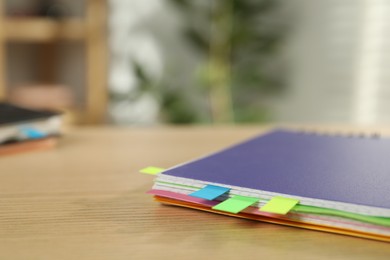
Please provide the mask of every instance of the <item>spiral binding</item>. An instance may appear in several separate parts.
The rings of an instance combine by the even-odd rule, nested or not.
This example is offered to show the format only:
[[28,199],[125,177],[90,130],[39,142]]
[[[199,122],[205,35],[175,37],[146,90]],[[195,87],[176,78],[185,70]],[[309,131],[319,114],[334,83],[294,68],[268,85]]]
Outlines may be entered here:
[[307,129],[299,129],[294,131],[296,131],[296,133],[307,134],[315,135],[320,136],[336,137],[355,138],[360,138],[369,139],[367,138],[374,139],[378,139],[382,138],[381,134],[377,132],[369,132],[371,133],[363,132],[337,132],[323,131]]

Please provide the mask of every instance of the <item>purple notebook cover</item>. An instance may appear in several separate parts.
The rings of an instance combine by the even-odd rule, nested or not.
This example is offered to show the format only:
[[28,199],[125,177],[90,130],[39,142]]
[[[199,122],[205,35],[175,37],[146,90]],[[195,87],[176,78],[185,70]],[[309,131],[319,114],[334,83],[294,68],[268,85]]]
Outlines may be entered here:
[[302,133],[283,130],[276,130],[209,156],[166,171],[163,174],[174,176],[210,182],[298,196],[385,208],[390,208],[390,139],[330,136]]

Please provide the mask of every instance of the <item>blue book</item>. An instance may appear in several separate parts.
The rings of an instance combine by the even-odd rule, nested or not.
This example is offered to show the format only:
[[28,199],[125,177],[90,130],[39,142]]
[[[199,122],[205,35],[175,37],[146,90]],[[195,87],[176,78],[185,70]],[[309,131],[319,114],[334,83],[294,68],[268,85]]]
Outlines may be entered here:
[[[219,203],[236,198],[232,203],[237,203],[237,196],[255,198],[259,201],[250,204],[252,209],[242,208],[243,212],[262,213],[261,208],[272,208],[272,203],[287,205],[291,201],[295,201],[287,211],[287,218],[293,221],[307,221],[311,217],[318,220],[311,220],[311,224],[343,229],[348,229],[390,237],[390,139],[374,137],[335,136],[284,130],[276,130],[207,156],[172,168],[160,173],[153,188],[155,195],[178,200],[185,200],[189,203],[203,203],[190,198],[207,192],[207,185],[230,189],[211,201],[202,205]],[[180,199],[174,194],[186,195],[185,199]],[[212,208],[218,210],[225,205]],[[367,224],[365,228],[358,228],[363,224]],[[196,192],[204,188],[204,192]],[[301,214],[299,218],[293,214]]]

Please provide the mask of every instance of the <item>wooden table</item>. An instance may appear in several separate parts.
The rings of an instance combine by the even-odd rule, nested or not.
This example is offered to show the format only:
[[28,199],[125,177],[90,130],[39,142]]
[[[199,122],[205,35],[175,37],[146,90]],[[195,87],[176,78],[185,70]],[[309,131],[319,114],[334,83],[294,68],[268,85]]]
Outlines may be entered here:
[[69,130],[57,149],[33,153],[28,153],[0,158],[0,259],[198,259],[215,257],[223,259],[258,259],[262,257],[277,259],[390,259],[390,245],[386,243],[332,234],[245,220],[187,209],[160,205],[145,193],[152,185],[153,176],[139,174],[138,170],[149,165],[168,167],[211,152],[264,131],[264,127],[249,127],[135,128],[82,128]]

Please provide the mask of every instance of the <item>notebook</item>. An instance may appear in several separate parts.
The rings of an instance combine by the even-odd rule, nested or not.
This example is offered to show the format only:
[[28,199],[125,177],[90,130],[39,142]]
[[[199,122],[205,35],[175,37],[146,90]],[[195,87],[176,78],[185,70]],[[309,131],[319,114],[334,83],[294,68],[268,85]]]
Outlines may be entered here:
[[59,112],[51,111],[43,111],[24,108],[5,102],[0,102],[0,155],[37,149],[52,147],[56,142],[57,137],[59,136],[62,122],[61,114]]
[[390,139],[376,137],[337,136],[278,129],[207,156],[164,170],[153,169],[157,175],[152,190],[148,192],[153,194],[156,200],[166,204],[188,207],[220,214],[324,231],[350,235],[386,241],[390,241],[390,161],[388,157],[390,153]]

